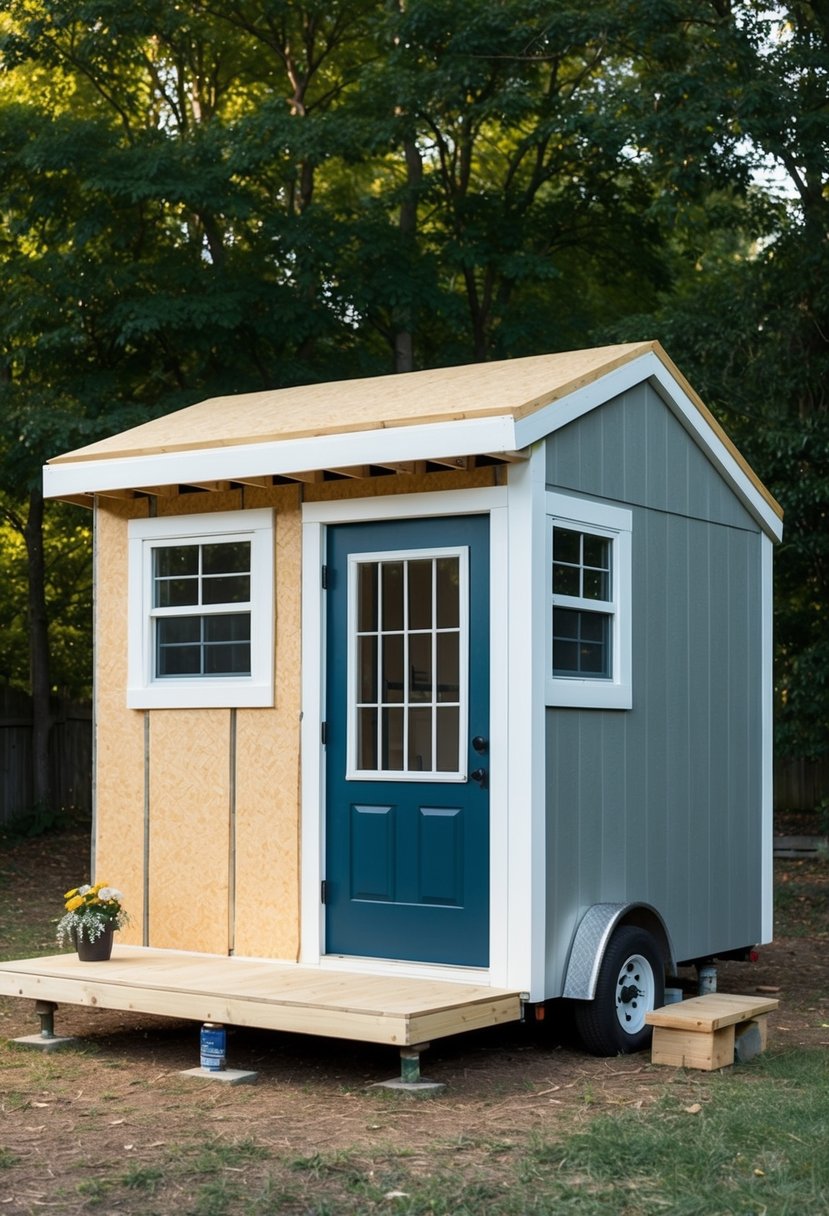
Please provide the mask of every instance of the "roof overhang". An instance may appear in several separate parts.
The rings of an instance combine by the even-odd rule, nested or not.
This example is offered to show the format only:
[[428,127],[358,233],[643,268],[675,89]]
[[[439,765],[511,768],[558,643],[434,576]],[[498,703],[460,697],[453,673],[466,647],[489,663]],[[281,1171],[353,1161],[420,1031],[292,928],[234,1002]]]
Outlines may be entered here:
[[277,478],[300,481],[310,480],[313,473],[347,476],[368,475],[369,469],[411,473],[413,463],[426,462],[448,468],[464,468],[468,459],[484,456],[493,461],[521,459],[515,443],[515,420],[509,416],[344,433],[307,438],[266,441],[262,443],[195,449],[44,466],[44,491],[47,497],[74,498],[131,490],[150,494],[160,487],[182,485],[197,488],[217,488],[230,482],[244,484],[252,479]]
[[[56,459],[44,468],[44,495],[91,505],[95,496],[169,495],[184,490],[224,490],[235,484],[267,485],[392,474],[403,475],[434,468],[467,469],[481,463],[507,463],[522,459],[535,443],[638,384],[649,381],[671,411],[706,454],[765,532],[778,541],[782,534],[782,510],[658,343],[640,343],[589,351],[456,368],[326,386],[308,386],[267,394],[250,394],[238,399],[249,423],[260,398],[276,428],[280,423],[279,404],[284,400],[291,421],[280,436],[263,429],[262,438],[242,443],[233,428],[233,398],[215,399]],[[355,401],[355,385],[374,400],[372,409],[355,422],[348,413],[319,423],[321,396],[336,404],[338,393]],[[423,386],[422,422],[401,398],[414,386]],[[386,384],[392,397],[397,393],[398,417],[381,417]],[[300,433],[304,400],[308,400],[310,422],[316,406],[316,433]],[[206,410],[213,432],[205,436],[198,426]],[[472,394],[478,378],[487,388],[464,402],[463,393]],[[505,396],[501,412],[493,403]]]

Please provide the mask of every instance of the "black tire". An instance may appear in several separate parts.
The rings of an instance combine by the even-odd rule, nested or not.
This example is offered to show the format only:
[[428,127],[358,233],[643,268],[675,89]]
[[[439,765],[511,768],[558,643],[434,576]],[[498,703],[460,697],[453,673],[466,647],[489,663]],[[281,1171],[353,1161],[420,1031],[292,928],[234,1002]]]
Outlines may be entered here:
[[646,930],[626,924],[613,933],[600,966],[594,1000],[578,1003],[575,1013],[577,1029],[585,1047],[592,1055],[609,1056],[640,1051],[649,1047],[653,1029],[644,1023],[645,1013],[664,1004],[664,963],[659,949],[652,935]]

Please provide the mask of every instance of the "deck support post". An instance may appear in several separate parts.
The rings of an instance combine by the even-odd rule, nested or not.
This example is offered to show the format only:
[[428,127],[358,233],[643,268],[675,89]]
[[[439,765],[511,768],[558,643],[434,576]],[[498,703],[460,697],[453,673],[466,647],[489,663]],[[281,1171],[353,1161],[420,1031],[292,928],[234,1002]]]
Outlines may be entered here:
[[39,1018],[41,1026],[40,1033],[41,1037],[45,1039],[52,1039],[55,1037],[54,1028],[54,1015],[57,1009],[57,1003],[40,1000],[35,1002],[35,1011]]
[[421,1084],[420,1058],[421,1052],[429,1047],[429,1044],[421,1044],[416,1046],[402,1047],[400,1051],[401,1074],[400,1081],[406,1084]]
[[54,1035],[54,1015],[58,1007],[55,1002],[43,1000],[35,1000],[35,1011],[40,1020],[41,1029],[39,1034],[20,1037],[12,1040],[20,1045],[28,1047],[33,1047],[48,1052],[57,1050],[73,1042],[74,1038],[67,1036],[63,1037]]
[[701,996],[717,993],[717,968],[712,958],[697,964],[698,984],[698,995]]
[[420,1067],[420,1054],[431,1046],[427,1041],[419,1044],[408,1045],[400,1048],[400,1077],[388,1081],[375,1083],[371,1088],[382,1088],[417,1096],[430,1096],[441,1092],[447,1087],[442,1083],[428,1081],[422,1077]]

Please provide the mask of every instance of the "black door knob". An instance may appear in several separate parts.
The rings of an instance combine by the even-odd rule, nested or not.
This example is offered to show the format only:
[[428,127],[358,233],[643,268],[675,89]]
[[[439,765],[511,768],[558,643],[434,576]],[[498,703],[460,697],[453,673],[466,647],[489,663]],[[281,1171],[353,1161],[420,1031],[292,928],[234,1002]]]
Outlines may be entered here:
[[487,788],[487,769],[479,768],[470,773],[470,779],[479,784],[482,789]]
[[475,752],[481,754],[485,753],[488,748],[488,740],[480,735],[472,738],[472,747]]

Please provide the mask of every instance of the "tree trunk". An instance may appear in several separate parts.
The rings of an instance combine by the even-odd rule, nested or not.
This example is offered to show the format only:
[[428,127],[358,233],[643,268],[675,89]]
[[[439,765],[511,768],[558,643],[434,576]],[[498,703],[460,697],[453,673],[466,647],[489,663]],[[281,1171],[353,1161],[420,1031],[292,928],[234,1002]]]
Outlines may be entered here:
[[45,597],[45,567],[43,534],[44,502],[41,489],[37,488],[30,491],[28,517],[25,524],[24,535],[28,559],[28,627],[31,689],[33,716],[32,749],[32,777],[33,807],[36,814],[43,814],[52,810],[49,753],[49,741],[51,724],[48,627]]
[[[407,253],[413,252],[416,243],[419,193],[422,184],[423,168],[421,155],[413,138],[404,142],[404,152],[406,167],[406,190],[400,209],[398,226],[402,243]],[[410,297],[406,305],[396,310],[394,348],[395,372],[411,372],[414,368],[414,308]]]

